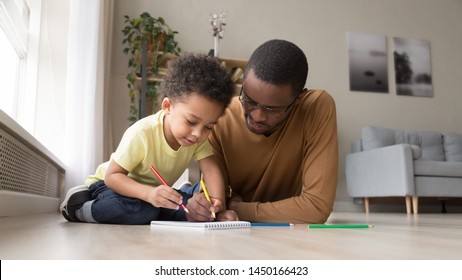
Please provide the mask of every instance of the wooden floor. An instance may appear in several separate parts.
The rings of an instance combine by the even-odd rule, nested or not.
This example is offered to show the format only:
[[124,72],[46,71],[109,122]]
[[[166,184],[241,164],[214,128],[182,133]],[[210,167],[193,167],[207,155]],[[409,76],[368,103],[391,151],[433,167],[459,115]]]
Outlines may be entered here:
[[308,229],[306,225],[296,225],[292,227],[278,228],[256,227],[244,230],[229,230],[211,231],[154,229],[149,226],[131,226],[73,223],[66,222],[58,213],[36,215],[0,218],[0,260],[47,259],[162,259],[166,260],[185,259],[197,260],[206,259],[224,260],[231,259],[239,260],[248,259],[260,260],[279,259],[308,259],[331,260],[349,259],[358,260],[413,259],[420,260],[425,259],[436,260],[462,259],[462,214],[430,214],[408,215],[401,213],[333,213],[327,223],[368,223],[375,226],[369,229]]

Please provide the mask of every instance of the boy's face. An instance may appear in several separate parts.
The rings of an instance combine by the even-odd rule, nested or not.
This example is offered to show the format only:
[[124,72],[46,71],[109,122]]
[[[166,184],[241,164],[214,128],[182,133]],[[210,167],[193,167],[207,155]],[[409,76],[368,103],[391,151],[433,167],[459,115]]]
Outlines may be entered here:
[[164,130],[166,139],[170,146],[176,151],[181,145],[185,147],[205,141],[208,137],[214,126],[224,111],[224,106],[218,102],[212,101],[201,95],[193,93],[187,97],[180,100],[173,101],[167,98],[164,99],[162,103],[162,107],[166,115],[164,122]]

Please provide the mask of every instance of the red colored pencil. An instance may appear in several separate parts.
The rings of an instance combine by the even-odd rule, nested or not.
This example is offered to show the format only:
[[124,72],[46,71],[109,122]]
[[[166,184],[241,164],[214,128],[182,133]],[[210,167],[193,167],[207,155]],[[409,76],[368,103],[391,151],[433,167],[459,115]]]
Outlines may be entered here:
[[[151,170],[157,177],[161,182],[163,184],[167,186],[169,186],[157,170],[151,165],[150,168]],[[183,208],[185,212],[189,213],[189,211],[183,203],[178,204]]]

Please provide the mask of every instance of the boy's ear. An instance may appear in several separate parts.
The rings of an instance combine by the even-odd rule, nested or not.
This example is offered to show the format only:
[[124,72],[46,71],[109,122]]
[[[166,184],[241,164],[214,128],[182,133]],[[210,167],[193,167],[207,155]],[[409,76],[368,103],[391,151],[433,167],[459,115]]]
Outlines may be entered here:
[[166,114],[168,114],[170,111],[171,107],[172,103],[171,105],[171,100],[167,97],[165,97],[162,101],[161,105],[162,111],[163,109]]

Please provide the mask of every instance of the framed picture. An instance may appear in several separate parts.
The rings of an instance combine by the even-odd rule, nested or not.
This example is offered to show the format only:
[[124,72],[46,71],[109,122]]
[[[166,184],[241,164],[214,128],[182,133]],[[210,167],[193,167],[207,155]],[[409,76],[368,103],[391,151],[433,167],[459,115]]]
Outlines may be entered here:
[[411,96],[432,97],[433,93],[431,67],[430,46],[429,42],[425,40],[418,40],[416,39],[393,37],[394,45],[394,62],[396,87],[397,95]]
[[361,91],[383,93],[388,93],[389,89],[388,82],[387,49],[386,36],[365,33],[349,32],[349,44],[348,48],[349,54],[349,69],[350,91]]

